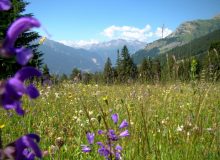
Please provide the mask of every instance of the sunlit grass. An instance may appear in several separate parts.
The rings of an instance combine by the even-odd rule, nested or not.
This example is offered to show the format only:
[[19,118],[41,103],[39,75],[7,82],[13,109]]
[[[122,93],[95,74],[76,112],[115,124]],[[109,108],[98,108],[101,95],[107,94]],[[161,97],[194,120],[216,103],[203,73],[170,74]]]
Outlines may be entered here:
[[[102,159],[97,155],[97,151],[90,154],[82,153],[80,145],[87,144],[86,139],[86,132],[90,131],[93,132],[104,128],[103,120],[100,121],[101,112],[99,111],[101,106],[106,115],[109,126],[115,127],[110,118],[111,113],[118,113],[120,120],[126,119],[130,125],[129,127],[130,137],[122,140],[119,142],[123,147],[123,159],[139,160],[146,159],[220,159],[220,85],[200,84],[193,86],[189,84],[161,85],[119,85],[107,86],[93,85],[73,84],[68,82],[55,86],[46,87],[38,86],[42,96],[36,100],[32,101],[24,99],[23,107],[29,112],[23,117],[17,116],[13,111],[8,113],[1,112],[1,120],[0,125],[5,125],[2,131],[4,145],[22,135],[29,133],[35,133],[40,135],[41,139],[40,145],[43,150],[49,150],[50,154],[46,159],[86,159]],[[64,141],[64,145],[58,150],[55,141],[60,136]],[[94,139],[97,140],[98,136]]]

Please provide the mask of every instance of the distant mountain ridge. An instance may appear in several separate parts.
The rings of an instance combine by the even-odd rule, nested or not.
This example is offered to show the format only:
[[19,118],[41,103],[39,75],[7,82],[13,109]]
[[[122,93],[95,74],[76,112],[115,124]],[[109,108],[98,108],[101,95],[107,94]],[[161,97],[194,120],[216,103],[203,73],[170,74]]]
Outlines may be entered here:
[[43,59],[44,57],[44,63],[46,63],[52,73],[60,74],[64,73],[69,75],[74,67],[86,72],[91,72],[102,71],[106,60],[108,57],[112,60],[113,66],[115,62],[117,55],[117,49],[121,50],[121,49],[125,44],[128,47],[130,52],[133,53],[139,49],[144,47],[145,43],[144,42],[134,41],[129,41],[121,39],[104,42],[97,44],[92,45],[89,49],[76,48],[64,45],[62,43],[47,39],[38,49],[44,53]]
[[214,31],[218,29],[220,29],[220,15],[218,15],[211,19],[206,20],[202,20],[188,21],[181,24],[175,31],[165,38],[157,40],[153,42],[148,44],[142,49],[136,52],[133,56],[135,63],[140,63],[143,58],[146,57],[154,57],[160,54],[162,54],[178,46],[181,46],[195,39],[205,35]]
[[[97,53],[105,60],[109,57],[111,60],[113,64],[115,64],[117,56],[117,50],[121,50],[124,45],[126,45],[128,48],[130,52],[130,54],[134,54],[137,51],[145,46],[146,44],[147,43],[143,42],[136,40],[135,40],[115,39],[114,40],[96,43],[85,45],[81,47],[83,49],[88,50],[88,51]],[[76,48],[80,48],[80,47],[74,43],[66,43],[63,41],[60,42],[71,47]]]
[[92,72],[102,70],[103,66],[103,60],[98,54],[81,49],[76,49],[48,39],[41,45],[40,44],[39,50],[43,52],[44,54],[43,59],[44,57],[44,63],[46,63],[52,73],[60,74],[64,73],[66,74],[70,74],[73,68],[75,67],[84,71],[87,71]]

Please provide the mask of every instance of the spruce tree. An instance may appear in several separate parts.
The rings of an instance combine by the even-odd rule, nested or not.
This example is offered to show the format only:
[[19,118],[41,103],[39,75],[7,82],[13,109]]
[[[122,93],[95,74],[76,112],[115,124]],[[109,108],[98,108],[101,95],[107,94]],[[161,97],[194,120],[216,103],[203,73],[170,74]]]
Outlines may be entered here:
[[108,57],[104,67],[104,74],[103,72],[104,78],[106,83],[109,84],[113,82],[113,73],[112,64],[110,58]]
[[81,81],[82,77],[82,75],[81,70],[77,68],[73,68],[72,72],[70,76],[70,79],[74,81],[78,81],[76,82]]
[[142,82],[146,82],[148,79],[148,71],[149,67],[148,62],[146,58],[144,58],[140,66],[140,71],[139,69],[140,75],[140,79],[141,77]]
[[121,74],[122,66],[120,52],[121,51],[117,50],[117,57],[116,62],[116,66],[114,72],[115,70],[114,74],[115,72],[114,76],[117,76],[117,80],[120,82],[122,78],[120,77],[122,77]]
[[127,46],[126,45],[122,48],[121,55],[121,64],[120,73],[121,81],[124,82],[125,82],[131,79],[134,80],[136,78],[137,74],[137,68],[132,59],[130,56]]
[[161,64],[159,59],[156,59],[153,67],[153,70],[155,74],[155,78],[157,81],[161,81]]
[[[8,27],[10,26],[12,22],[14,22],[17,18],[25,16],[34,16],[31,14],[24,14],[25,8],[29,3],[26,2],[22,0],[12,0],[12,8],[8,11],[0,12],[0,41],[4,40],[5,37],[7,32]],[[15,47],[19,48],[23,46],[32,49],[34,55],[32,59],[29,63],[28,65],[30,65],[39,68],[41,67],[43,59],[42,58],[42,53],[37,50],[37,49],[39,45],[36,41],[40,36],[37,32],[30,31],[26,31],[19,36],[15,44]],[[0,57],[0,79],[2,79],[12,75],[16,72],[15,71],[22,67],[18,64],[16,62],[14,57],[9,58],[5,59]]]

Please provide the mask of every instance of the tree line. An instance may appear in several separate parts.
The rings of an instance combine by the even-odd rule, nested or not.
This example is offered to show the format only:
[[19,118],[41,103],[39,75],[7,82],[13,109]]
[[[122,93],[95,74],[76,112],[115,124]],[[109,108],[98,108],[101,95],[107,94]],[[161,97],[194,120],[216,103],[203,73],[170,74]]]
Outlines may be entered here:
[[[128,46],[124,46],[121,51],[117,50],[117,57],[116,64],[113,66],[110,58],[107,58],[103,71],[94,73],[83,72],[79,69],[73,68],[72,72],[69,77],[65,74],[60,76],[56,75],[49,76],[56,82],[62,82],[68,80],[76,83],[81,82],[86,84],[91,83],[116,84],[142,83],[147,83],[151,84],[171,82],[179,81],[184,82],[196,81],[207,82],[220,81],[220,42],[216,42],[211,44],[207,53],[203,58],[194,56],[177,59],[174,54],[167,54],[162,58],[159,56],[155,58],[147,57],[142,60],[141,64],[137,65],[134,63],[127,47]],[[43,68],[43,72],[49,74],[49,70],[46,64]]]

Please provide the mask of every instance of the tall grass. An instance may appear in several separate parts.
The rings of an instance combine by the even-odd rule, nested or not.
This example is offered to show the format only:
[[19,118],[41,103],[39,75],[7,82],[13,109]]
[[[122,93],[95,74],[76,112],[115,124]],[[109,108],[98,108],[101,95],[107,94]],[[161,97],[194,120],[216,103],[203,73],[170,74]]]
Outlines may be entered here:
[[[25,117],[19,117],[12,111],[6,113],[1,111],[1,124],[6,124],[2,131],[3,143],[6,144],[24,134],[33,132],[39,134],[41,138],[41,149],[50,151],[50,156],[44,159],[102,159],[95,151],[89,154],[82,153],[80,145],[86,143],[86,132],[90,131],[93,132],[106,127],[102,117],[105,114],[105,120],[109,127],[115,127],[110,118],[111,113],[118,113],[120,120],[126,119],[130,123],[129,127],[130,137],[119,141],[123,148],[123,159],[130,160],[161,159],[165,160],[188,159],[220,159],[220,84],[213,85],[205,83],[193,85],[180,83],[172,85],[143,85],[139,84],[133,85],[120,85],[106,86],[94,85],[72,84],[68,82],[55,86],[45,87],[40,86],[41,96],[36,101],[31,101],[26,98],[23,99],[23,105],[28,111]],[[61,137],[64,141],[64,145],[60,149],[54,148],[57,137]],[[97,141],[98,136],[94,137]]]

